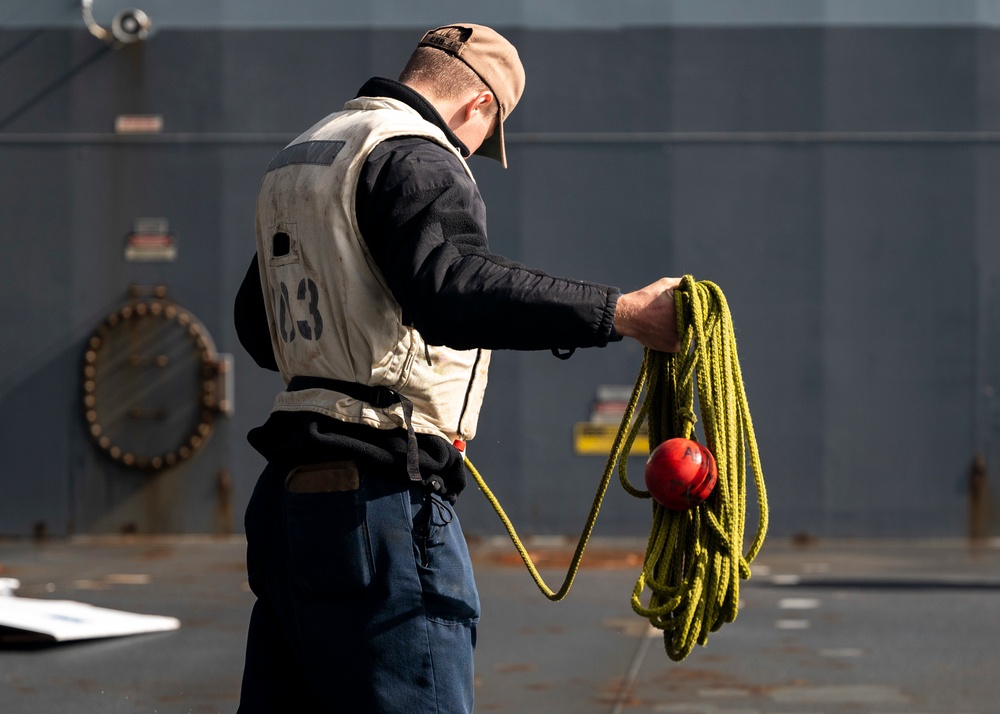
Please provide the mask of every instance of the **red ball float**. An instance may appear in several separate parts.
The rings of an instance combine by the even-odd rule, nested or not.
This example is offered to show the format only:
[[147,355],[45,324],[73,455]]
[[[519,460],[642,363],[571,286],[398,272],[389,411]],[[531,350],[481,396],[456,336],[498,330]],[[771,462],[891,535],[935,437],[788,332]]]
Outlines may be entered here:
[[713,455],[706,447],[694,441],[681,438],[673,438],[661,443],[651,452],[645,466],[645,480],[647,489],[654,500],[670,510],[687,510],[701,503],[710,495],[718,480],[717,465]]

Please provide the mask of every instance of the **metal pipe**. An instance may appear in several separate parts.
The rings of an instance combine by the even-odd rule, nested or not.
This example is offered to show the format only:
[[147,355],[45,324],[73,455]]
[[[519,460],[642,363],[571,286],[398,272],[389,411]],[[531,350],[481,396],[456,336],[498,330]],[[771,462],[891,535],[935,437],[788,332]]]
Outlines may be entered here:
[[109,43],[113,42],[112,35],[94,20],[92,10],[93,0],[81,0],[81,11],[83,19],[88,29],[94,36],[103,41]]
[[[1000,144],[1000,132],[991,131],[927,132],[806,132],[509,132],[504,137],[511,144],[673,144],[756,145],[779,144],[866,144]],[[287,143],[298,135],[291,132],[179,132],[124,135],[106,132],[0,132],[0,144],[109,144],[130,143],[153,144],[255,144]]]

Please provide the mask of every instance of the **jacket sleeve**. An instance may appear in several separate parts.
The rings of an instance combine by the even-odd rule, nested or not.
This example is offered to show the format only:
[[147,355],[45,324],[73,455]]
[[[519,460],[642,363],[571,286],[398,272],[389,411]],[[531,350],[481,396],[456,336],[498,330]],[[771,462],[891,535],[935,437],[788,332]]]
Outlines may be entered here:
[[476,186],[454,155],[436,144],[422,139],[405,138],[384,142],[369,156],[360,177],[357,199],[358,222],[367,247],[402,310],[404,322],[417,328],[428,342],[458,349],[569,349],[604,345],[619,338],[612,330],[615,307],[620,291],[609,286],[551,276],[491,253],[487,241],[485,207]]

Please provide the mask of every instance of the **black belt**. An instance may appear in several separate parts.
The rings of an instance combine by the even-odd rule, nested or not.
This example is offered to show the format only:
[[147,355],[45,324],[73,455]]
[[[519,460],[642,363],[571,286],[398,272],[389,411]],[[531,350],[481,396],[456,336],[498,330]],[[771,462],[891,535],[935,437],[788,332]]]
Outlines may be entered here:
[[413,403],[394,390],[384,386],[374,386],[337,379],[308,376],[296,376],[291,378],[286,391],[300,391],[317,388],[337,392],[367,403],[377,408],[385,409],[396,404],[402,404],[404,420],[407,431],[407,470],[410,480],[418,482],[423,482],[419,468],[419,449],[412,423]]

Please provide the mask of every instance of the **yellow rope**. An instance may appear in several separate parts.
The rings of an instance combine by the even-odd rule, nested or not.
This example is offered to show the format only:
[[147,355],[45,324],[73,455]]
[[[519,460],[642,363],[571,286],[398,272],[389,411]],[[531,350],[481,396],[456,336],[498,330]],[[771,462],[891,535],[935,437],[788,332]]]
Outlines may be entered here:
[[[648,420],[650,449],[674,436],[694,439],[696,391],[706,445],[716,458],[719,480],[708,500],[687,511],[671,511],[653,501],[653,520],[642,571],[632,592],[632,609],[664,632],[665,651],[673,661],[683,660],[696,644],[705,645],[709,634],[737,617],[740,579],[750,578],[750,566],[763,544],[768,518],[765,485],[737,355],[734,332],[727,302],[717,285],[685,276],[674,294],[682,350],[674,355],[647,350],[585,525],[561,588],[555,592],[545,584],[501,505],[468,458],[465,463],[503,523],[513,543],[541,592],[551,601],[560,601],[570,591],[616,465],[623,488],[634,497],[649,498],[649,492],[633,487],[627,476],[627,458],[643,423]],[[759,515],[757,532],[744,556],[747,461],[753,472]],[[645,607],[640,600],[647,587],[651,592]],[[643,391],[646,397],[636,412]]]

